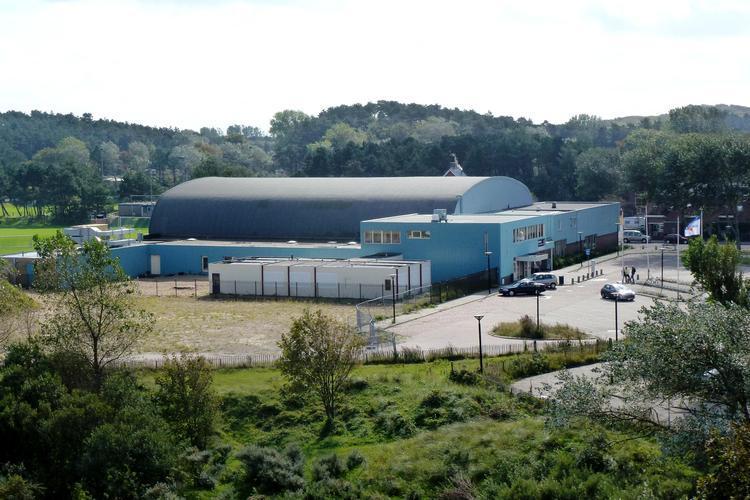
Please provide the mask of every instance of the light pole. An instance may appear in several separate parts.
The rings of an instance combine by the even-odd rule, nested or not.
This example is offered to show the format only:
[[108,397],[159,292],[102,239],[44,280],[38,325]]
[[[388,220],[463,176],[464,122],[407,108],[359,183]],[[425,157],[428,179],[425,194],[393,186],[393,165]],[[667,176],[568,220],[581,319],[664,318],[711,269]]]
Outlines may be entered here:
[[662,292],[663,294],[664,282],[663,278],[664,268],[664,247],[661,247],[661,286]]
[[479,350],[480,368],[480,373],[483,373],[483,361],[482,346],[481,325],[481,321],[484,316],[485,315],[474,315],[475,319],[477,319],[478,323]]
[[537,334],[539,334],[540,330],[540,294],[538,289],[536,292],[536,326]]
[[619,294],[618,294],[614,296],[615,310],[615,341],[618,341],[618,310]]
[[491,293],[491,273],[490,260],[492,253],[491,251],[486,251],[484,252],[487,258],[487,277],[488,295],[492,294]]
[[581,259],[581,263],[580,267],[582,268],[583,264],[583,257],[582,238],[582,232],[578,231],[579,251],[579,258]]
[[391,274],[390,276],[391,280],[392,298],[392,323],[395,324],[396,320],[396,310],[395,306],[396,302],[396,292],[395,288],[396,278],[396,274]]

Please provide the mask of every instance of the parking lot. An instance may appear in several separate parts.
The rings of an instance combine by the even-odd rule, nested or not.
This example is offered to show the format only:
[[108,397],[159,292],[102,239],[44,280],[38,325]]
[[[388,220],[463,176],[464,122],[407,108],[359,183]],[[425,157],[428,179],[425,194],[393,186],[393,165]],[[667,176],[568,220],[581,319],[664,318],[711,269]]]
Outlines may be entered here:
[[[387,329],[399,337],[404,347],[439,348],[451,345],[458,347],[476,346],[478,342],[477,322],[473,315],[482,314],[483,344],[497,344],[522,342],[514,339],[502,339],[485,335],[498,323],[515,321],[525,314],[536,319],[537,297],[531,296],[499,297],[495,292],[492,295],[478,296],[473,300],[410,320],[404,317],[401,323]],[[594,336],[604,339],[615,337],[615,302],[601,299],[600,290],[605,282],[620,281],[622,260],[613,259],[602,263],[597,267],[605,273],[592,279],[546,291],[539,298],[540,321],[547,324],[562,323],[576,327]],[[661,272],[661,251],[650,256],[633,254],[626,255],[625,266],[634,266],[642,281],[647,278],[647,260],[651,265],[651,276],[659,276]],[[638,319],[641,307],[653,305],[653,299],[639,293],[634,302],[618,302],[617,307],[619,329],[627,321]],[[664,267],[665,278],[675,279],[678,273],[676,251],[665,252]],[[574,267],[555,272],[566,276],[566,281],[586,272],[586,268]],[[680,268],[680,280],[688,283],[691,278],[686,269]]]

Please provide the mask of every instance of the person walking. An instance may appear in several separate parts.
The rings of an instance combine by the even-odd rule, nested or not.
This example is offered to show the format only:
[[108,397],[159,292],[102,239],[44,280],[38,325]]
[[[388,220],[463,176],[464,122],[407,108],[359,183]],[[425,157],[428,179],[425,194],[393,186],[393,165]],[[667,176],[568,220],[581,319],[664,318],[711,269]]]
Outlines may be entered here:
[[623,284],[628,283],[629,277],[628,271],[627,267],[624,267],[623,270],[623,281],[622,279]]
[[633,267],[631,269],[630,283],[635,283],[635,279],[636,269],[637,268]]

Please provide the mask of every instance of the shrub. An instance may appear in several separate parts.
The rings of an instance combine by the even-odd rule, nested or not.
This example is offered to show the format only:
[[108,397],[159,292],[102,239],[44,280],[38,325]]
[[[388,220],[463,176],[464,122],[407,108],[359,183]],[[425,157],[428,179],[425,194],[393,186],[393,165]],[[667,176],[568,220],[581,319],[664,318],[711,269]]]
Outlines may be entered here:
[[466,370],[464,367],[459,370],[453,370],[452,366],[448,377],[451,382],[466,385],[477,385],[481,380],[480,376],[477,372],[473,371]]
[[363,455],[358,450],[354,450],[347,456],[346,463],[347,469],[350,471],[355,469],[361,466],[365,463],[365,459]]
[[400,413],[396,410],[384,410],[377,414],[374,424],[376,429],[387,437],[396,438],[405,438],[413,435],[416,431],[416,427],[411,420]]
[[512,360],[507,373],[513,378],[521,378],[546,373],[552,370],[549,357],[543,354],[535,353],[531,357],[525,356],[520,356]]
[[342,460],[335,454],[331,454],[320,458],[313,464],[312,475],[314,481],[319,481],[327,479],[338,479],[344,476],[347,469]]
[[536,324],[529,315],[523,315],[519,321],[520,332],[520,336],[528,338],[537,338],[539,333],[536,328]]
[[240,489],[249,493],[253,491],[263,494],[276,494],[288,491],[298,491],[304,486],[302,457],[298,448],[290,448],[283,454],[274,449],[251,445],[240,451],[237,455],[243,466]]
[[369,387],[369,383],[367,380],[359,378],[354,378],[349,380],[345,383],[344,390],[350,392],[356,392],[364,390]]
[[340,479],[325,479],[320,481],[314,482],[308,485],[304,492],[304,500],[327,500],[331,499],[348,500],[358,500],[364,497],[364,493],[359,485]]
[[433,391],[422,400],[416,413],[415,420],[416,424],[421,427],[434,428],[451,423],[464,421],[479,414],[479,407],[477,403],[466,398],[458,394],[450,392]]

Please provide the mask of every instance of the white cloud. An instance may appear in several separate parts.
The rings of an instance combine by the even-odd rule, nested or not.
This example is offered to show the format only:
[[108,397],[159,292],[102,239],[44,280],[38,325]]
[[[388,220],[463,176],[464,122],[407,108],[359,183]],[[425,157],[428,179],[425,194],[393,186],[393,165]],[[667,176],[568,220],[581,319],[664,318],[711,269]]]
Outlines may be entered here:
[[[241,123],[267,127],[273,112],[290,108],[315,113],[328,106],[383,99],[425,103],[559,122],[578,112],[610,116],[659,113],[686,103],[744,103],[749,82],[747,48],[750,37],[745,24],[732,21],[749,19],[743,3],[628,0],[622,3],[481,1],[441,2],[380,0],[302,2],[116,1],[0,2],[0,109],[67,111],[147,124],[193,128]],[[689,34],[704,18],[715,24]]]

